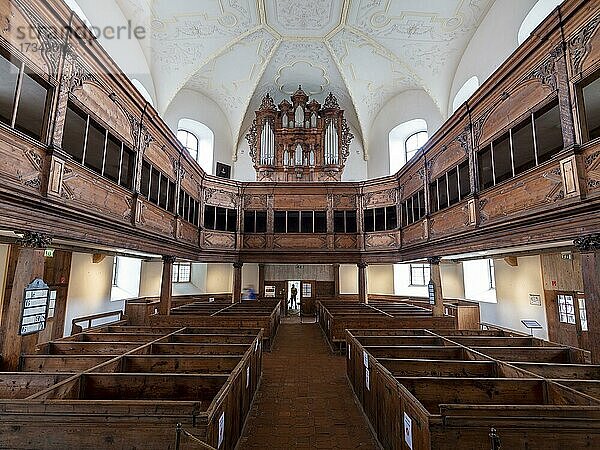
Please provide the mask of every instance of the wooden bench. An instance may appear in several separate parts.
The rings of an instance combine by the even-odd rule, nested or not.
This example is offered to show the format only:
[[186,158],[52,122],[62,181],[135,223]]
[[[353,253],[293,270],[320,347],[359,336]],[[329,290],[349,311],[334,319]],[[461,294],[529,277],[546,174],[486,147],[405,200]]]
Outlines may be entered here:
[[[82,449],[113,448],[174,449],[177,424],[210,447],[231,450],[236,446],[259,383],[262,371],[262,329],[183,328],[108,326],[40,346],[38,353],[21,357],[22,372],[0,374],[0,448],[21,449]],[[183,441],[181,448],[197,449],[197,444]],[[223,427],[223,441],[219,447],[219,427]]]

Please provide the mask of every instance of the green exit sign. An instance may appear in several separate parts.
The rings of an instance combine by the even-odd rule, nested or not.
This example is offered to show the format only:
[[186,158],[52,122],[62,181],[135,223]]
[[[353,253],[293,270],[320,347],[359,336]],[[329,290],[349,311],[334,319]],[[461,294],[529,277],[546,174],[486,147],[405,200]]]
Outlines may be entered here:
[[54,249],[45,249],[44,257],[52,258],[54,255]]

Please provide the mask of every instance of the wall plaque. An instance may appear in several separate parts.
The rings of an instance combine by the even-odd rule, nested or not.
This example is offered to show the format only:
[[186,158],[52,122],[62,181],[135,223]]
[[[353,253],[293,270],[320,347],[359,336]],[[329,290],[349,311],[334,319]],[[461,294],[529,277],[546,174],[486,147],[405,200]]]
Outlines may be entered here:
[[24,291],[24,295],[23,300],[19,334],[23,336],[37,333],[45,329],[48,316],[48,309],[50,293],[49,288],[42,279],[35,279]]

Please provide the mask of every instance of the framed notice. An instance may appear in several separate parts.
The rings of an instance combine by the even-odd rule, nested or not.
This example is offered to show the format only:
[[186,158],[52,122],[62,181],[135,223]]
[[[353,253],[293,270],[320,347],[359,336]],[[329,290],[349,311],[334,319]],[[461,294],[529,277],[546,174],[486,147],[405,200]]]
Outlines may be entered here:
[[369,389],[370,391],[370,373],[368,368],[366,368],[365,371],[365,385],[368,391]]
[[246,386],[247,390],[249,388],[250,378],[250,366],[247,366],[246,371]]
[[48,316],[48,309],[50,297],[50,291],[48,286],[40,279],[35,279],[24,291],[24,295],[22,305],[22,309],[19,334],[23,336],[37,333],[45,329]]
[[409,449],[413,449],[412,425],[412,420],[405,411],[403,417],[404,439]]
[[265,286],[265,298],[274,298],[276,297],[275,286]]
[[430,304],[433,305],[435,304],[435,286],[433,282],[430,282],[428,285],[428,295]]
[[531,305],[537,306],[541,306],[541,296],[537,294],[529,294],[530,304]]
[[218,440],[218,448],[220,448],[223,443],[224,439],[225,416],[225,412],[222,412],[221,416],[219,417]]

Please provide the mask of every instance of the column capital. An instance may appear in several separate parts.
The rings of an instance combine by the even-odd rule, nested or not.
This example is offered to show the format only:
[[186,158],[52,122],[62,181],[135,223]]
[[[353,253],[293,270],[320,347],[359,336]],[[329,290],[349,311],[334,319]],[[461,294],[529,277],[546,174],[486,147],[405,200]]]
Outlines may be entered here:
[[432,256],[434,257],[429,257],[427,258],[427,262],[431,265],[436,265],[440,264],[441,260],[441,257],[437,256]]
[[359,269],[366,269],[368,266],[368,264],[363,262],[359,263],[357,265]]
[[163,255],[162,257],[163,263],[171,264],[175,262],[176,258],[176,257],[168,255]]
[[20,246],[28,248],[43,249],[50,246],[52,243],[52,236],[48,234],[36,232],[29,231],[25,231],[20,239],[18,239],[18,243]]
[[575,239],[574,242],[575,247],[581,252],[591,252],[600,250],[600,234],[589,235],[580,237]]
[[235,262],[234,261],[233,266],[235,269],[239,269],[243,268],[244,263],[242,262]]

